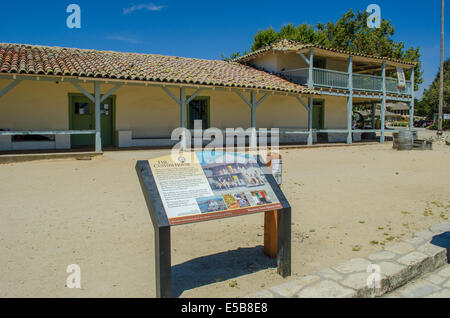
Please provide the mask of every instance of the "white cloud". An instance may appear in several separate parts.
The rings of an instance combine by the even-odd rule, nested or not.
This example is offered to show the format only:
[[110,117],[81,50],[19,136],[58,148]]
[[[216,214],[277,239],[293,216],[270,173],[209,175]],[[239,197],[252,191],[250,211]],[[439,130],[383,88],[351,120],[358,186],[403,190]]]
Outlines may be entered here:
[[151,11],[160,11],[166,7],[167,6],[161,5],[156,5],[152,3],[148,3],[150,4],[144,4],[134,5],[128,8],[124,8],[123,10],[123,14],[126,15],[130,14],[136,11],[144,10]]
[[123,35],[111,35],[106,38],[107,40],[116,41],[125,42],[133,44],[141,44],[142,42],[133,36]]

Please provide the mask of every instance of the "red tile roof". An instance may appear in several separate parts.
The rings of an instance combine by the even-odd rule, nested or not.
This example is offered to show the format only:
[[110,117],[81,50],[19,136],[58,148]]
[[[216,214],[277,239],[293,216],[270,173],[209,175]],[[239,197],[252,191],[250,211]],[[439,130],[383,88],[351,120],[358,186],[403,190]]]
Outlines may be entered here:
[[412,66],[414,66],[418,63],[405,61],[397,59],[389,58],[378,56],[372,55],[368,55],[356,52],[342,50],[338,49],[330,48],[314,44],[306,44],[291,40],[284,39],[277,42],[267,46],[243,56],[237,58],[233,61],[244,63],[260,55],[270,52],[296,52],[305,49],[315,48],[331,52],[334,52],[348,55],[364,57],[370,59],[382,61],[392,62]]
[[217,60],[207,60],[146,54],[112,52],[71,48],[50,47],[29,45],[0,43],[0,73],[70,76],[85,78],[93,78],[131,80],[154,82],[181,83],[199,85],[209,85],[229,87],[249,88],[271,90],[303,94],[316,94],[316,92],[304,86],[293,83],[273,74],[234,62],[229,62]]

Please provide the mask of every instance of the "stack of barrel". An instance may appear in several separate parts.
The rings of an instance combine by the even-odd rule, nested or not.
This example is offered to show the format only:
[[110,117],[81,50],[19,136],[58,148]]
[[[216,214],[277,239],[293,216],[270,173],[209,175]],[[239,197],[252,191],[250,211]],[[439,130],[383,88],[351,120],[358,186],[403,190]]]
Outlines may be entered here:
[[432,150],[432,142],[418,139],[418,135],[417,131],[403,130],[397,133],[393,133],[393,148],[402,151],[410,151],[414,149],[419,150]]

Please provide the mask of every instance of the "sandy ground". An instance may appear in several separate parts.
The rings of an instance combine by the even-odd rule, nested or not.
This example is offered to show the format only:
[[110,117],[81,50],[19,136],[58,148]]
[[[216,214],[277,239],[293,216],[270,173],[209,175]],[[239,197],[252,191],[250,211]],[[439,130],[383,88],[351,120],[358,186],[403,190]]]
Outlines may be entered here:
[[[104,158],[88,161],[60,160],[0,165],[0,297],[155,297],[153,228],[134,169],[136,160],[163,156],[166,151],[126,151],[106,153]],[[365,256],[388,245],[407,238],[414,232],[441,222],[450,217],[450,146],[436,146],[433,152],[398,152],[391,149],[392,143],[365,146],[288,150],[282,152],[284,160],[284,190],[293,208],[293,279],[304,276],[354,257]],[[285,282],[276,272],[276,262],[263,256],[263,214],[235,218],[172,228],[174,290],[177,297],[239,297]],[[82,290],[66,289],[66,267],[71,264],[80,264],[82,273]]]

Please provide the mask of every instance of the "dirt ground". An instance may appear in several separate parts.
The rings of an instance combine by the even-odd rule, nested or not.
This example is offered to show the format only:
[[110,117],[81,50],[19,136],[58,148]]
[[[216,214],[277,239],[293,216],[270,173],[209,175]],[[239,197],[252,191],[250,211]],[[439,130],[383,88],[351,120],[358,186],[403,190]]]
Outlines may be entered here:
[[[125,151],[106,153],[104,157],[90,161],[59,160],[0,165],[0,297],[155,297],[153,228],[134,169],[136,159],[148,159],[165,155],[167,151]],[[450,218],[450,146],[436,146],[433,152],[398,152],[391,149],[392,142],[376,145],[330,148],[296,149],[282,151],[284,162],[284,182],[283,189],[293,208],[293,279],[304,276],[355,257],[364,256],[411,236],[415,232]],[[176,297],[239,297],[285,282],[276,272],[276,262],[263,256],[263,214],[176,227],[172,231],[174,291]],[[82,290],[65,288],[67,276],[66,267],[71,264],[78,264],[81,268]]]

